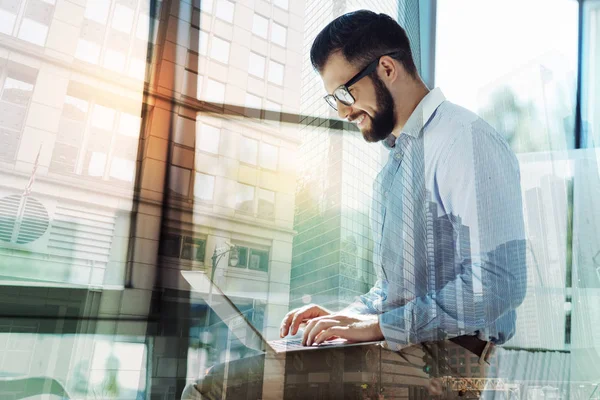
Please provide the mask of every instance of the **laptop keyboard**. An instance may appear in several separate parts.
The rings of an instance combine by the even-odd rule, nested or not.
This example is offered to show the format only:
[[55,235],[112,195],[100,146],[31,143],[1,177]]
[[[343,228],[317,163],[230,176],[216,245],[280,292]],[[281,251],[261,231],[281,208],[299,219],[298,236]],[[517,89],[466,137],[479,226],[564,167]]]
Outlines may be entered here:
[[273,340],[268,342],[275,350],[280,351],[302,348],[307,347],[302,345],[302,338],[291,338],[287,339],[283,339]]

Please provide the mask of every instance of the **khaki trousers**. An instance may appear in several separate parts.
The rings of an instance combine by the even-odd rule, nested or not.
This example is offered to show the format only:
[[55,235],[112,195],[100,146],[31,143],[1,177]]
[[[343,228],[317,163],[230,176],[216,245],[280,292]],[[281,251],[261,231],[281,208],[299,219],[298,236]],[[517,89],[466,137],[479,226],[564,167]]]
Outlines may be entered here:
[[[425,399],[480,398],[482,385],[489,372],[489,364],[481,360],[471,352],[450,341],[440,341],[411,346],[397,351],[387,350],[378,345],[370,345],[336,348],[323,348],[315,350],[256,356],[230,362],[227,369],[223,363],[212,367],[206,377],[188,385],[182,395],[182,399],[305,399]],[[493,364],[494,356],[487,360]],[[228,371],[226,380],[224,375]]]

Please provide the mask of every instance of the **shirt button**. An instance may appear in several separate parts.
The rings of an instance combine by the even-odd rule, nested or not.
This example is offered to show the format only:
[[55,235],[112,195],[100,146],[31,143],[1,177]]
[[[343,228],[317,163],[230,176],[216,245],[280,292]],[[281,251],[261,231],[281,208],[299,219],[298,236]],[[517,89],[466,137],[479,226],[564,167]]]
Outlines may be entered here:
[[389,194],[389,192],[387,189],[384,193],[384,197],[386,197],[387,198]]
[[401,153],[396,153],[394,156],[395,159],[399,161],[402,160],[403,157]]

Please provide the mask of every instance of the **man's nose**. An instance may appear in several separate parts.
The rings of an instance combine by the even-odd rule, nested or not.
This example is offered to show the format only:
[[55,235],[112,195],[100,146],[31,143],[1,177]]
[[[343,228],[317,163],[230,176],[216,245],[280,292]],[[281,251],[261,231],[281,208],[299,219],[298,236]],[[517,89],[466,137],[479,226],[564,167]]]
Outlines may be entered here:
[[351,106],[347,106],[338,100],[337,101],[337,108],[338,114],[341,119],[347,119],[347,118],[350,114],[350,112],[352,108]]

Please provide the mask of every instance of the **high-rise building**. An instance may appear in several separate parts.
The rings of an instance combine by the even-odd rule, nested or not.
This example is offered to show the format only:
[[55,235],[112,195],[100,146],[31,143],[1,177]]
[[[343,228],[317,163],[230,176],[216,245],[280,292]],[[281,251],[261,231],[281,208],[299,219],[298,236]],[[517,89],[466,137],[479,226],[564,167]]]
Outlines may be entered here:
[[[369,218],[372,195],[372,183],[387,157],[381,144],[367,144],[360,133],[346,122],[337,121],[338,116],[322,99],[324,94],[321,80],[306,56],[303,63],[301,114],[307,116],[301,129],[302,141],[299,158],[301,168],[296,200],[296,207],[294,229],[298,232],[294,239],[290,295],[290,307],[297,307],[312,301],[334,309],[340,309],[352,302],[355,297],[368,291],[375,281],[372,263],[373,252]],[[417,68],[420,64],[418,2],[336,0],[325,3],[309,0],[306,4],[306,20],[312,22],[305,25],[304,52],[307,55],[316,35],[333,19],[347,12],[365,8],[373,11],[385,13],[400,21],[409,35]]]

